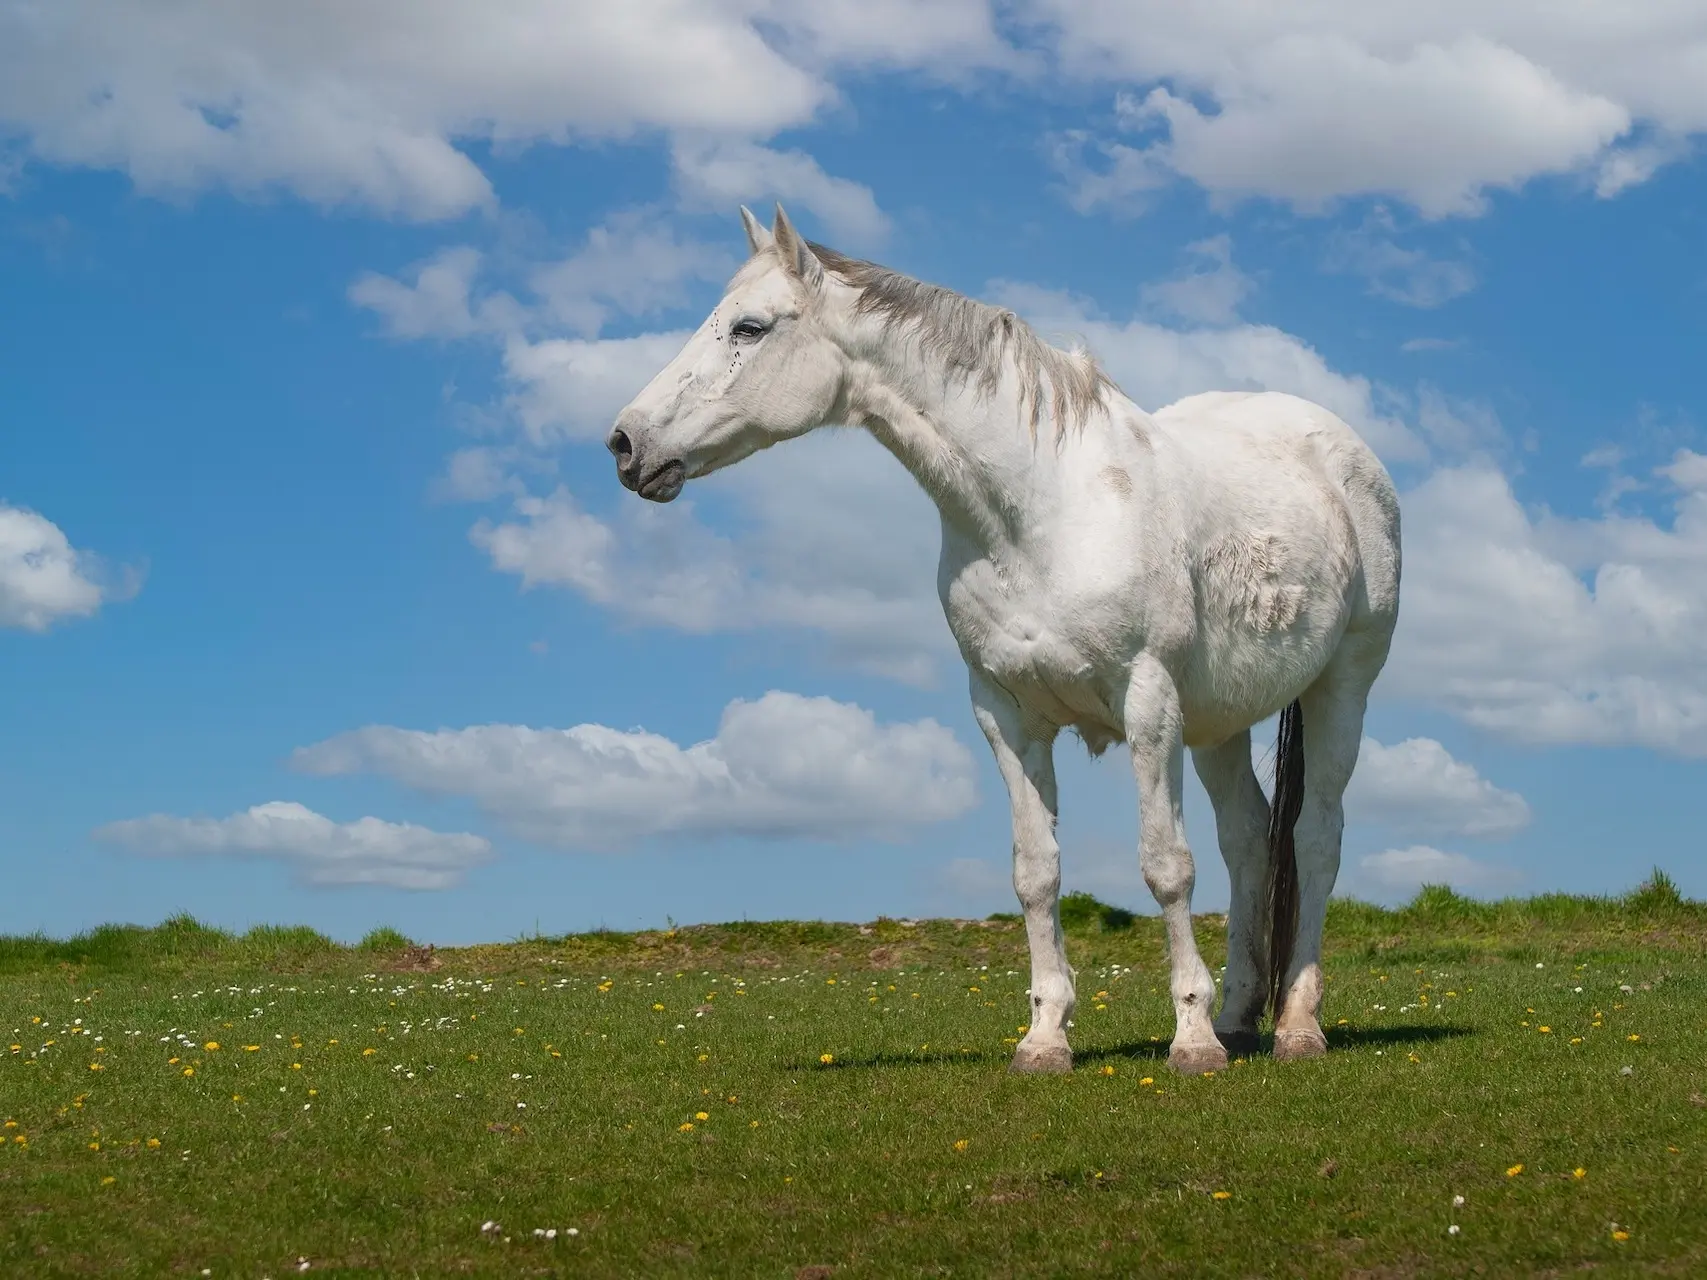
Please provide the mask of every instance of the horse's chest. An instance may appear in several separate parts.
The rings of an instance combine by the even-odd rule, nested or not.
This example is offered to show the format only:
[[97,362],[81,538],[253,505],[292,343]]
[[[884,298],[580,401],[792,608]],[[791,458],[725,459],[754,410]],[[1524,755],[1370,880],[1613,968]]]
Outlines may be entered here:
[[1093,737],[1120,734],[1120,717],[1109,704],[1112,666],[1098,659],[1108,654],[1111,640],[1096,623],[1102,612],[1093,600],[1070,602],[1031,583],[1001,572],[988,561],[959,566],[940,583],[948,624],[968,665],[992,678],[1035,714],[1058,726],[1075,726]]

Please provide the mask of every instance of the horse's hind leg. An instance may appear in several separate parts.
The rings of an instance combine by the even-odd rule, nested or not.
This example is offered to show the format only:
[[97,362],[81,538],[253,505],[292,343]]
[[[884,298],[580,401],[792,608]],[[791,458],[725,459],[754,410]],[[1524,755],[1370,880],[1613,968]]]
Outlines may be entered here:
[[1317,681],[1301,696],[1305,794],[1294,831],[1298,876],[1298,921],[1292,956],[1281,989],[1284,995],[1276,1020],[1274,1056],[1279,1059],[1313,1057],[1326,1051],[1326,1040],[1318,1021],[1324,986],[1320,961],[1327,903],[1339,869],[1344,821],[1343,795],[1357,761],[1368,691],[1386,656],[1386,637],[1349,634]]
[[1231,1054],[1249,1054],[1258,1048],[1257,1027],[1267,996],[1267,901],[1269,852],[1266,838],[1270,808],[1252,767],[1250,737],[1248,729],[1213,747],[1193,749],[1195,769],[1213,805],[1219,846],[1230,876],[1231,896],[1228,917],[1228,951],[1221,1008],[1214,1021],[1216,1035]]

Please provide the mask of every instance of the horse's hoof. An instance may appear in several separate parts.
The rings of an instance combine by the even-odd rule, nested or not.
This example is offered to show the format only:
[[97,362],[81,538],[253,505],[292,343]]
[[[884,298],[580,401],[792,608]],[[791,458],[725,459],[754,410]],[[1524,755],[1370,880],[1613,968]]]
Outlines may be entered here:
[[1228,1064],[1228,1053],[1218,1041],[1207,1045],[1174,1046],[1170,1051],[1168,1062],[1173,1070],[1184,1075],[1197,1075],[1207,1072],[1224,1070]]
[[1022,1043],[1016,1051],[1009,1068],[1010,1072],[1024,1074],[1066,1074],[1072,1070],[1072,1053],[1069,1047],[1063,1044],[1028,1045]]
[[1260,1049],[1260,1038],[1256,1030],[1241,1030],[1216,1031],[1217,1038],[1230,1057],[1249,1057],[1255,1055]]
[[1321,1031],[1313,1028],[1301,1030],[1281,1030],[1276,1032],[1273,1057],[1278,1061],[1288,1061],[1318,1057],[1326,1054],[1328,1046],[1325,1037]]

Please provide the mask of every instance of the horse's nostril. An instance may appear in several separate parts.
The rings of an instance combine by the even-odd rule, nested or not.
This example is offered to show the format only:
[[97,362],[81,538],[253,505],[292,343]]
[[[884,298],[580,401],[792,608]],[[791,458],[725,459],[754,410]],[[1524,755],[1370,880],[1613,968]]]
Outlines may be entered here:
[[631,460],[633,455],[632,446],[629,438],[624,431],[618,429],[613,431],[607,440],[607,446],[615,458],[619,468],[626,468]]

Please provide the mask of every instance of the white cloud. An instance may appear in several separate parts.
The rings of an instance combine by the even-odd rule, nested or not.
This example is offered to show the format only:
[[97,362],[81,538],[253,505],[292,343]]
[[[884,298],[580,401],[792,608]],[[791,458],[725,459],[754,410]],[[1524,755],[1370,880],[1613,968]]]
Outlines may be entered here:
[[1021,284],[1000,281],[991,287],[995,296],[1047,333],[1061,333],[1081,338],[1130,397],[1151,411],[1190,394],[1208,390],[1275,390],[1296,394],[1331,409],[1361,433],[1388,460],[1415,460],[1426,454],[1421,442],[1401,421],[1377,409],[1373,387],[1366,378],[1333,372],[1319,353],[1301,339],[1272,326],[1246,323],[1177,329],[1141,320],[1122,322],[1099,318],[1091,305],[1068,295]]
[[[875,12],[906,12],[905,20],[875,21],[873,4],[841,0],[804,6],[757,0],[709,6],[685,0],[494,0],[474,7],[456,0],[374,0],[370,3],[277,5],[266,0],[57,0],[0,8],[0,132],[19,138],[29,157],[52,164],[120,169],[147,192],[173,194],[223,186],[247,196],[283,189],[325,206],[352,205],[411,219],[443,219],[495,204],[491,181],[463,147],[483,143],[502,149],[681,133],[732,140],[759,139],[806,124],[838,97],[831,72],[906,68],[953,80],[978,67],[1014,64],[1014,55],[995,35],[984,0],[882,1]],[[821,175],[817,195],[832,201],[850,198]]]
[[651,210],[622,211],[588,232],[583,246],[568,258],[536,267],[530,274],[530,288],[539,297],[538,320],[545,325],[566,327],[584,337],[595,337],[614,316],[645,317],[680,305],[687,285],[696,281],[721,283],[733,274],[738,263],[729,249],[741,236],[734,217],[735,200],[717,206],[726,215],[729,246],[714,246],[683,238],[677,227]]
[[562,731],[496,724],[430,733],[374,725],[297,751],[295,767],[317,774],[378,773],[432,794],[467,796],[524,839],[568,849],[612,849],[649,837],[751,836],[840,840],[895,837],[917,825],[957,817],[976,802],[972,756],[950,731],[932,720],[883,725],[859,706],[775,691],[753,702],[736,700],[725,709],[716,737],[684,748],[658,734],[586,724]]
[[0,503],[0,626],[42,632],[63,619],[92,616],[105,599],[112,598],[113,590],[102,585],[98,566],[89,554],[74,549],[60,527],[34,511]]
[[1515,887],[1523,877],[1514,869],[1473,859],[1465,855],[1420,845],[1363,856],[1336,888],[1349,896],[1369,896],[1388,901],[1409,897],[1424,885],[1443,884],[1463,893],[1474,895],[1503,892]]
[[466,870],[492,857],[490,842],[471,834],[448,834],[413,825],[390,823],[370,816],[342,825],[297,803],[273,801],[223,819],[177,817],[158,815],[116,822],[97,829],[94,836],[142,853],[169,856],[251,857],[278,860],[292,867],[306,883],[317,885],[378,885],[414,889],[442,889],[458,884]]
[[814,159],[799,150],[781,151],[746,141],[682,140],[677,143],[673,155],[679,188],[690,204],[714,210],[729,210],[741,203],[753,204],[774,200],[811,210],[823,220],[832,235],[857,247],[880,242],[889,226],[869,187],[826,174]]
[[1158,311],[1196,324],[1229,325],[1236,321],[1240,306],[1254,287],[1254,281],[1233,263],[1231,240],[1226,233],[1190,244],[1186,250],[1200,265],[1172,279],[1143,286],[1140,292],[1141,302]]
[[1371,294],[1408,306],[1426,309],[1435,308],[1474,289],[1478,280],[1474,269],[1465,261],[1432,257],[1423,250],[1403,247],[1393,239],[1394,221],[1385,210],[1379,210],[1359,228],[1337,232],[1330,239],[1327,265],[1330,270],[1353,273],[1364,278]]
[[517,333],[506,340],[503,352],[503,373],[511,388],[507,402],[532,445],[548,446],[565,441],[601,441],[609,431],[618,412],[677,354],[690,335],[686,330],[593,340],[554,338],[531,341]]
[[1404,601],[1394,653],[1378,691],[1444,707],[1472,724],[1530,742],[1645,746],[1690,756],[1707,756],[1707,456],[1684,450],[1655,473],[1675,495],[1675,511],[1669,527],[1647,517],[1608,513],[1593,519],[1573,519],[1523,509],[1505,477],[1486,466],[1442,469],[1402,497],[1407,529]]
[[378,313],[389,336],[405,339],[468,337],[486,328],[471,308],[471,289],[482,260],[482,253],[468,245],[446,248],[413,267],[413,282],[405,282],[373,272],[366,272],[349,287],[348,296],[353,303]]
[[1414,838],[1445,835],[1495,837],[1509,836],[1527,826],[1532,814],[1522,795],[1498,788],[1480,775],[1474,766],[1454,758],[1437,740],[1415,737],[1388,747],[1366,736],[1361,745],[1358,763],[1346,795],[1346,807],[1353,822],[1376,824],[1402,836]]
[[953,648],[934,589],[938,531],[934,510],[906,472],[873,442],[852,432],[823,433],[762,454],[701,485],[712,497],[733,496],[739,513],[732,537],[711,531],[687,499],[661,508],[619,496],[614,519],[607,522],[584,510],[569,491],[517,500],[513,520],[477,523],[470,536],[499,570],[520,576],[525,586],[567,586],[628,620],[700,633],[798,628],[824,636],[833,659],[914,684],[929,684]]
[[1032,0],[1031,13],[1051,24],[1062,73],[1126,85],[1119,115],[1135,142],[1093,141],[1110,163],[1101,174],[1073,168],[1087,140],[1068,148],[1067,165],[1081,205],[1140,198],[1170,175],[1184,176],[1223,198],[1268,195],[1312,211],[1341,196],[1396,196],[1431,217],[1479,212],[1489,190],[1514,188],[1542,174],[1579,174],[1610,196],[1685,152],[1684,139],[1707,128],[1707,12],[1689,4],[1613,9],[1449,0],[1425,6],[1367,5],[1351,0],[1325,0],[1306,9],[1253,3],[1181,5],[1162,0]]

